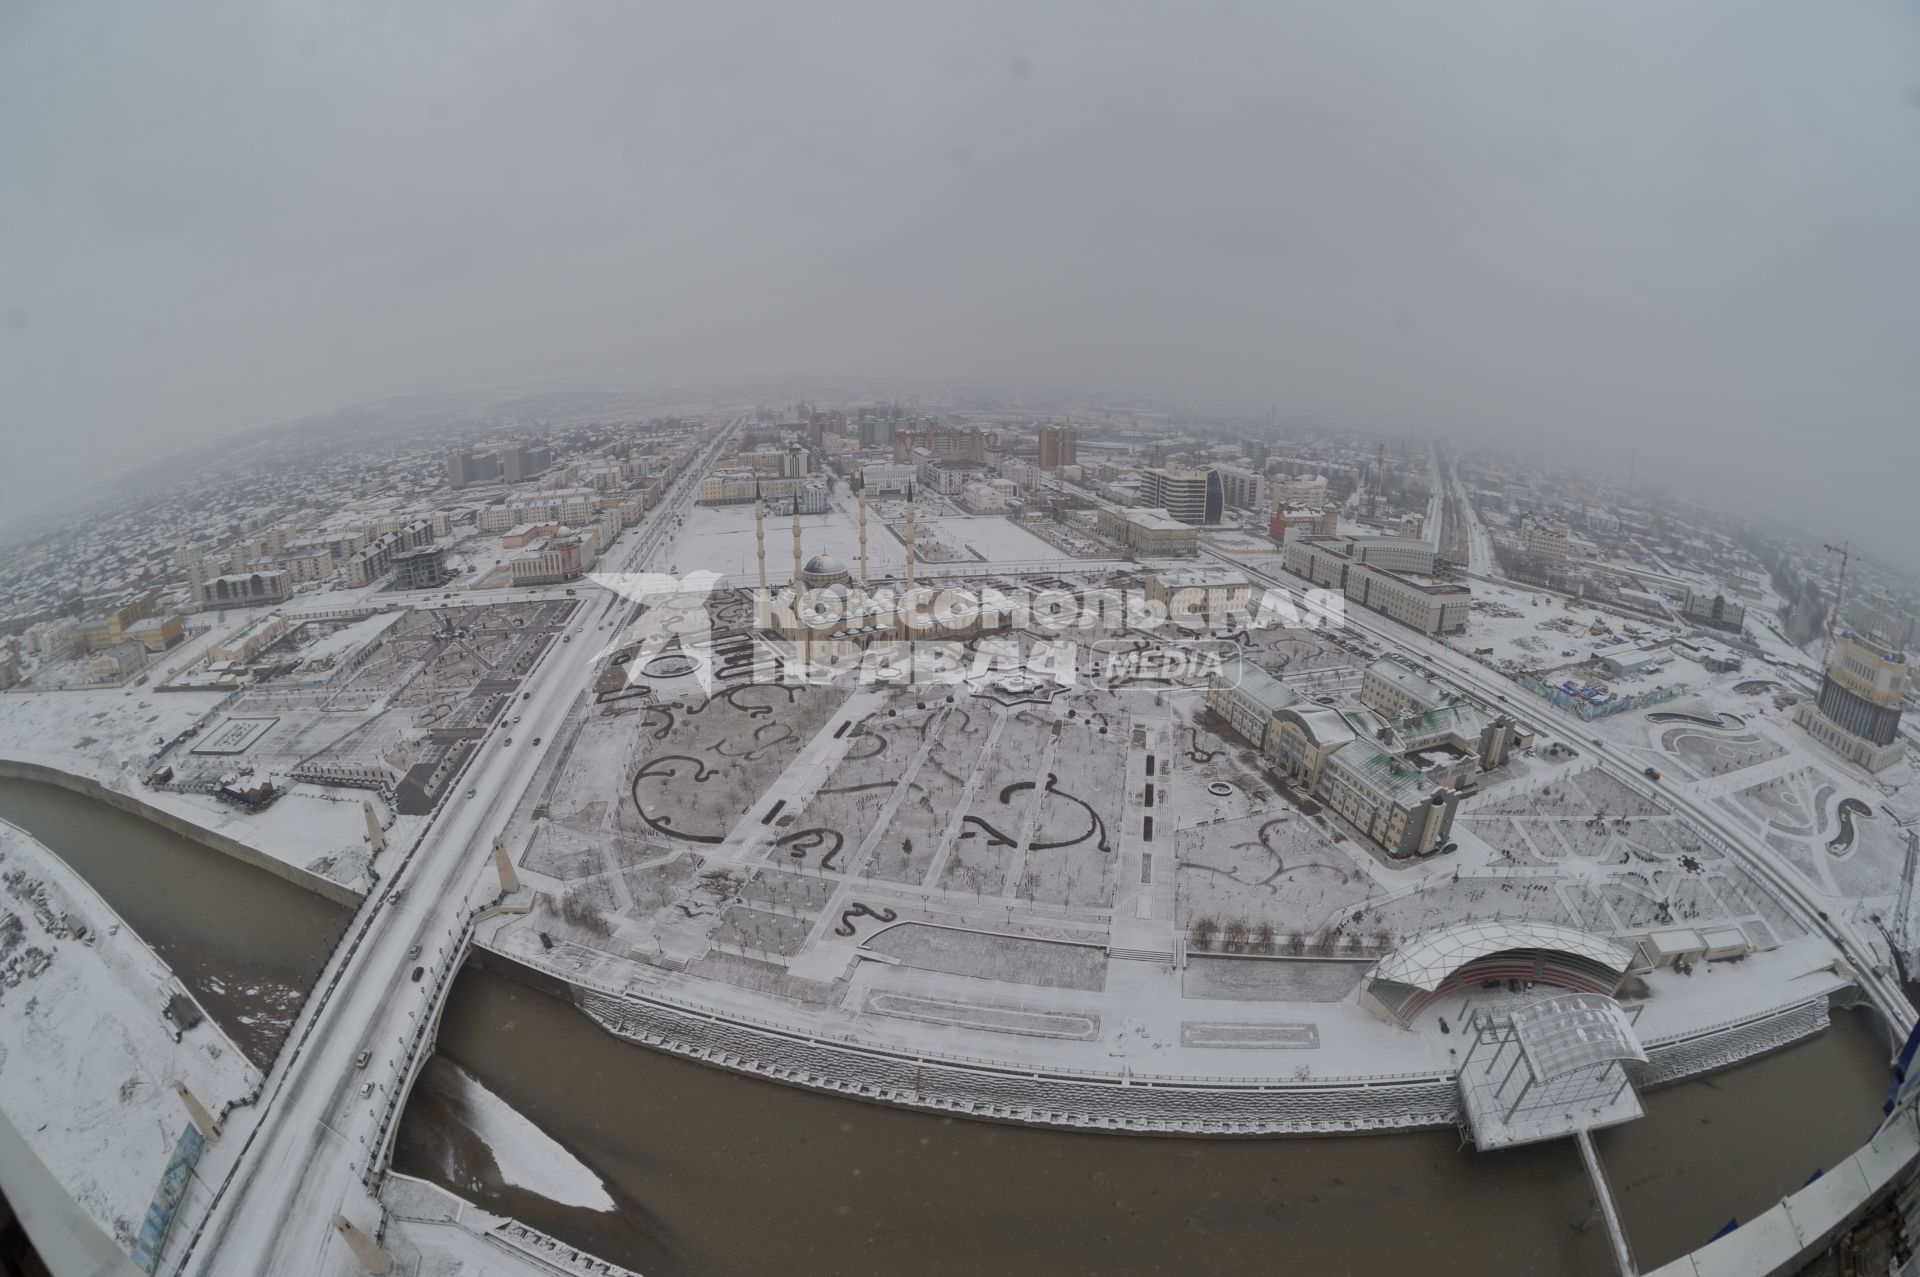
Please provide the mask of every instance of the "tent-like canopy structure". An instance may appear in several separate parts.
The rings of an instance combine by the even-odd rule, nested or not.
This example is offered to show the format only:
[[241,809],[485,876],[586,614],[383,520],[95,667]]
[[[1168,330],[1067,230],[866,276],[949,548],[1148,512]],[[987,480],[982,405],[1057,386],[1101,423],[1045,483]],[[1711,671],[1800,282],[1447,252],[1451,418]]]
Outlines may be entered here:
[[1512,1021],[1521,1048],[1537,1078],[1544,1081],[1613,1061],[1647,1063],[1648,1057],[1619,1004],[1609,996],[1586,993],[1559,994],[1514,1013]]
[[1482,921],[1463,922],[1418,936],[1378,962],[1366,976],[1364,1002],[1375,1011],[1404,1026],[1443,992],[1482,980],[1521,980],[1584,992],[1612,994],[1636,957],[1632,947],[1613,939],[1554,924],[1526,921]]

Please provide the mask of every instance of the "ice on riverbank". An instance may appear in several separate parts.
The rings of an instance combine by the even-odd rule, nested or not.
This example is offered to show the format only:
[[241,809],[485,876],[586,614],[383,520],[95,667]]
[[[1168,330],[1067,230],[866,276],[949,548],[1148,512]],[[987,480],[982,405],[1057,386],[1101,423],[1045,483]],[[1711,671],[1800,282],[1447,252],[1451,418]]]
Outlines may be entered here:
[[617,1208],[600,1178],[573,1154],[466,1071],[449,1063],[450,1084],[446,1095],[454,1112],[486,1146],[504,1182],[562,1204],[607,1213]]
[[181,987],[161,961],[55,856],[16,828],[0,823],[0,1110],[87,1214],[124,1246],[130,1245],[188,1116],[174,1086],[182,1083],[216,1115],[258,1085],[258,1074],[209,1019],[182,1030],[164,1012]]

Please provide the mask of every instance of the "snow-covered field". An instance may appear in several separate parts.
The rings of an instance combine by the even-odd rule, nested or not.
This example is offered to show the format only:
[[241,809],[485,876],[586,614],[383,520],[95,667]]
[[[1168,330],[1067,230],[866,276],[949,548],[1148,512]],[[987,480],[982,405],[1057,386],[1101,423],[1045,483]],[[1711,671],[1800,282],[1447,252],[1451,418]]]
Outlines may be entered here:
[[130,792],[145,775],[145,764],[163,742],[191,726],[222,698],[219,692],[160,693],[144,688],[0,693],[0,756],[47,764]]
[[180,986],[157,958],[62,861],[12,825],[0,824],[0,1026],[0,1109],[87,1213],[123,1245],[130,1245],[189,1115],[173,1088],[184,1083],[216,1116],[257,1087],[258,1075],[210,1019],[180,1034],[161,1012]]
[[[223,698],[219,692],[157,693],[142,687],[130,695],[124,691],[12,692],[0,695],[0,758],[36,763],[86,778],[228,837],[293,866],[308,869],[343,885],[354,886],[367,865],[362,793],[298,785],[266,811],[250,815],[207,795],[171,793],[146,787],[147,762],[162,740],[178,736]],[[411,837],[419,818],[403,817],[387,833],[391,844]],[[376,806],[384,818],[386,806],[376,799]]]
[[[922,565],[942,561],[999,563],[1065,558],[1061,550],[1000,515],[931,515],[923,502],[917,511],[916,547]],[[695,507],[690,510],[683,543],[699,547],[699,566],[728,574],[739,582],[752,583],[757,573],[754,513],[752,504]],[[828,512],[800,516],[802,554],[806,560],[823,553],[838,558],[856,578],[859,568],[858,500],[843,493],[836,496]],[[905,563],[903,503],[887,500],[871,503],[868,516],[868,564],[870,576],[900,575]],[[768,514],[765,527],[767,565],[770,577],[783,581],[792,573],[792,517]]]

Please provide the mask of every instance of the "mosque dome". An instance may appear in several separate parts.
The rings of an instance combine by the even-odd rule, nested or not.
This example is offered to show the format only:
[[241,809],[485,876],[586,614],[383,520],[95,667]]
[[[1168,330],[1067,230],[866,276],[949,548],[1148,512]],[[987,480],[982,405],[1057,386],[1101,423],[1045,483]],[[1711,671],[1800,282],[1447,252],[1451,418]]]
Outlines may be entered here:
[[808,560],[802,568],[802,583],[805,588],[818,589],[834,585],[846,585],[850,580],[850,572],[842,562],[829,554],[823,552]]
[[846,567],[837,559],[830,555],[822,553],[813,557],[804,566],[803,571],[808,574],[823,575],[843,574],[847,571]]

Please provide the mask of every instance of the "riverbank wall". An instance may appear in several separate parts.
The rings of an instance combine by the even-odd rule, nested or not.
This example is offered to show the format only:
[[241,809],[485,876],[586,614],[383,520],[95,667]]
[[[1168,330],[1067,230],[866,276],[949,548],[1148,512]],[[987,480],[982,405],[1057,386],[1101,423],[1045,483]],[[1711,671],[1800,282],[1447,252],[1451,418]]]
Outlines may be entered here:
[[361,894],[307,870],[291,865],[222,833],[201,827],[182,817],[111,788],[95,780],[43,764],[17,759],[0,758],[0,778],[33,781],[64,789],[150,822],[161,828],[264,871],[349,909],[357,909],[364,899]]
[[[573,1002],[609,1032],[634,1043],[770,1081],[898,1107],[1023,1125],[1177,1136],[1309,1136],[1376,1133],[1455,1126],[1462,1118],[1456,1077],[1437,1072],[1351,1077],[1227,1079],[1029,1068],[1015,1064],[899,1050],[722,1014],[640,992],[592,988],[477,945],[474,959],[491,970]],[[1824,1030],[1831,1020],[1828,999],[1821,996],[1647,1044],[1649,1059],[1634,1080],[1644,1090],[1696,1077],[1784,1048]]]

